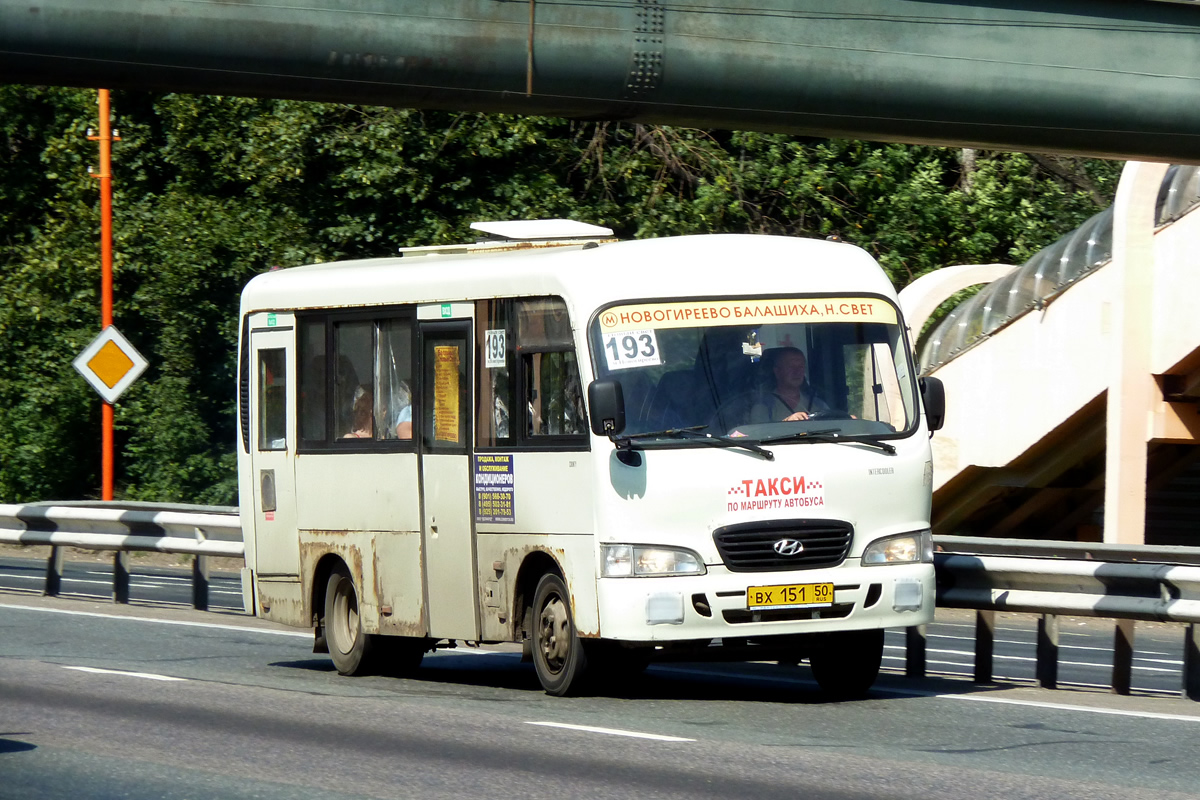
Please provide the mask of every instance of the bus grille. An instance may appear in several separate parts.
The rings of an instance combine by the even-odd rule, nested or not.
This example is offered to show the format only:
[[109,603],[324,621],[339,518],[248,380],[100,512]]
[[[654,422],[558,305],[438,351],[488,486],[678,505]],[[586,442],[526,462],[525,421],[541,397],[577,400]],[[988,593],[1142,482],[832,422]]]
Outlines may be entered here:
[[[719,553],[726,567],[735,572],[776,571],[810,569],[834,566],[842,563],[848,553],[854,526],[841,520],[784,520],[735,525],[717,529],[713,535]],[[797,541],[801,547],[783,547],[784,553],[777,551],[776,543],[785,540]],[[790,550],[798,550],[792,554],[785,554]]]

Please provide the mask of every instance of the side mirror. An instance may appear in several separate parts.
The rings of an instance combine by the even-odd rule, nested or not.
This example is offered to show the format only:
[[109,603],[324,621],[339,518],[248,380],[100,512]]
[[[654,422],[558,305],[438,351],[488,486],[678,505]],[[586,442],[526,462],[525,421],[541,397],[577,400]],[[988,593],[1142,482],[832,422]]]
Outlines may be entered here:
[[591,430],[598,436],[612,436],[620,434],[625,428],[625,410],[621,382],[614,380],[597,380],[588,385],[588,402],[590,413]]
[[931,432],[941,429],[944,423],[945,413],[945,393],[942,381],[934,376],[919,379],[919,383],[928,426]]

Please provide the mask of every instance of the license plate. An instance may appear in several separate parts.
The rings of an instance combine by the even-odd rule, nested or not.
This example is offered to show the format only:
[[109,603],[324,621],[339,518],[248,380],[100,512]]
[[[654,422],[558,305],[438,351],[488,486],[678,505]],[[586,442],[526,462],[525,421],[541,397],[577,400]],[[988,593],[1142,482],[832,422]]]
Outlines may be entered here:
[[831,583],[816,583],[811,584],[780,585],[747,587],[747,609],[813,607],[832,606],[835,586]]

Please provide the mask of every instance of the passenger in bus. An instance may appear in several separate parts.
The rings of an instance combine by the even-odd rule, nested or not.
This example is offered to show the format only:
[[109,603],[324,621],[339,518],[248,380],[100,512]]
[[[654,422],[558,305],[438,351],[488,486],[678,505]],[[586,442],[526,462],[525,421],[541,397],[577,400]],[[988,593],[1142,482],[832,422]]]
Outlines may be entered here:
[[354,413],[359,394],[364,388],[369,392],[372,388],[367,384],[360,384],[353,362],[346,355],[338,355],[334,388],[335,412],[335,434],[345,439],[355,430]]
[[399,410],[395,416],[392,427],[397,438],[407,440],[412,438],[412,415],[411,394],[406,384],[401,380],[393,397],[393,407],[399,405]]
[[354,397],[351,431],[341,438],[373,438],[373,394],[370,388],[364,385],[357,388]]
[[760,394],[750,411],[750,423],[777,421],[795,421],[808,419],[811,414],[830,411],[829,405],[815,394],[813,389],[806,379],[807,358],[802,351],[792,346],[768,351],[774,385],[772,390]]

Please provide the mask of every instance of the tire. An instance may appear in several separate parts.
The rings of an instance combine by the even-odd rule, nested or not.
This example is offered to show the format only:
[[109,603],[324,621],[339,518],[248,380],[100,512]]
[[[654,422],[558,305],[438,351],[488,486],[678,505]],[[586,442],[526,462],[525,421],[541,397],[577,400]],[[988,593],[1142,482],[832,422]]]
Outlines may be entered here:
[[339,565],[333,569],[327,584],[325,595],[325,613],[323,626],[329,654],[338,672],[343,675],[366,675],[373,669],[375,658],[375,638],[363,632],[360,619],[358,594],[353,580],[344,565]]
[[866,695],[876,680],[881,666],[884,642],[884,631],[879,629],[860,631],[850,631],[830,634],[819,650],[810,655],[810,664],[815,678],[822,691],[836,699],[856,699]]
[[538,678],[546,693],[556,697],[580,692],[587,669],[587,657],[574,625],[570,604],[570,596],[564,581],[557,574],[547,573],[540,580],[535,591],[532,607],[531,630],[532,657]]

